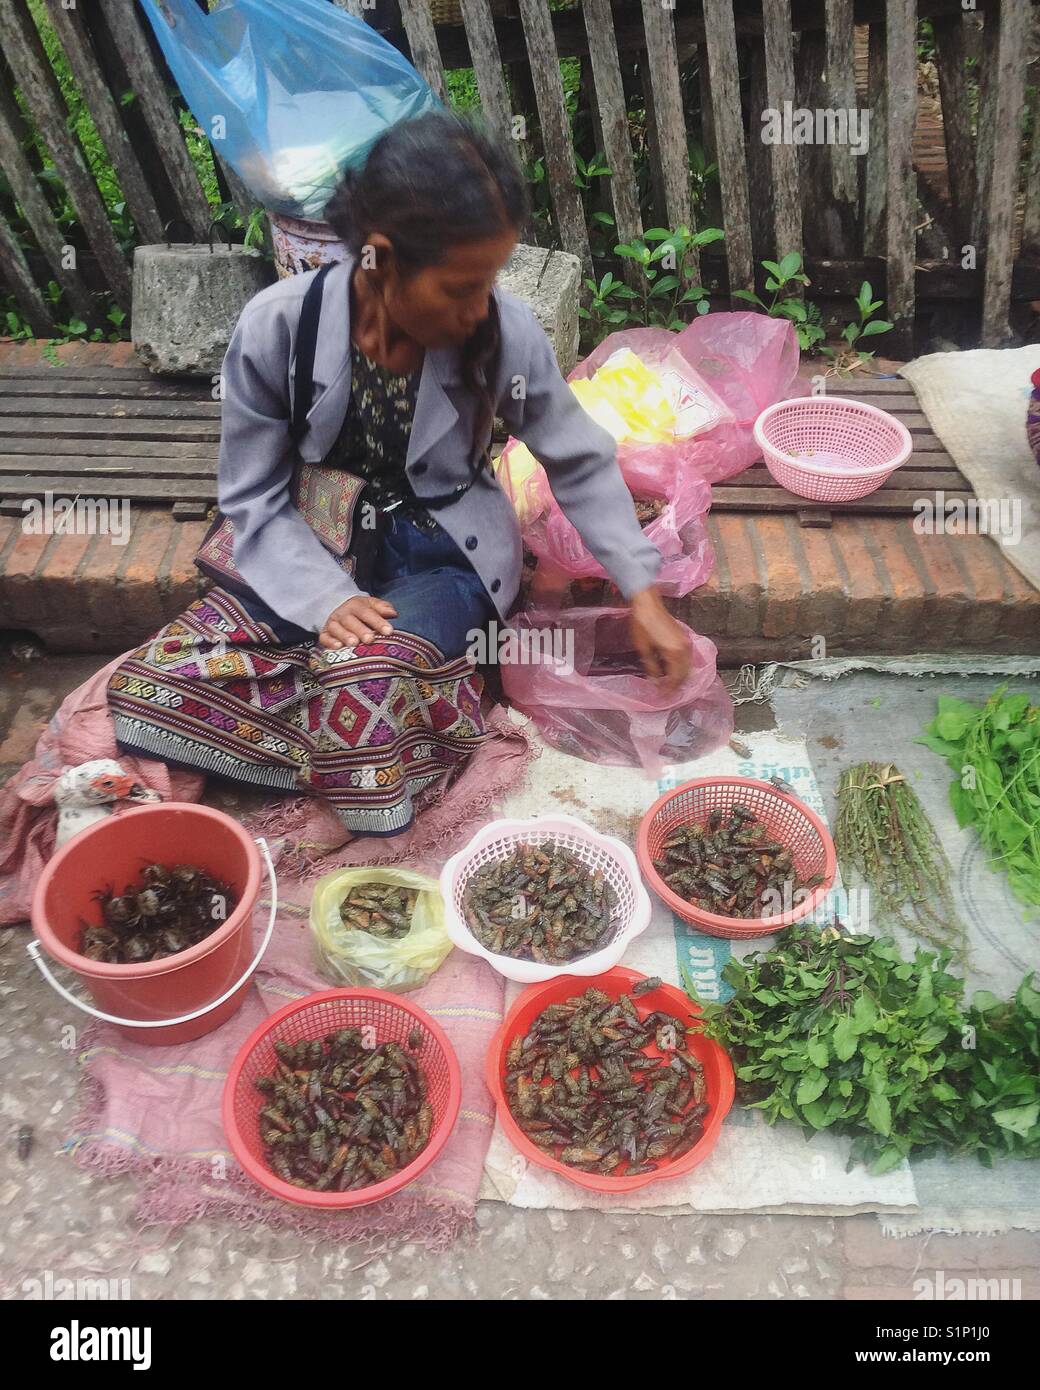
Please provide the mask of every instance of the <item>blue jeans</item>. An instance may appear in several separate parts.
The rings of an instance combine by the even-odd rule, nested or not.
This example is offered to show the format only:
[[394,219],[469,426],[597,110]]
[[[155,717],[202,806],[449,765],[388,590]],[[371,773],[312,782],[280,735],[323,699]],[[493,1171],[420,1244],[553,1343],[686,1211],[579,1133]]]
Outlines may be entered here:
[[[392,603],[399,615],[391,621],[393,626],[420,636],[437,646],[447,661],[454,659],[466,652],[472,631],[485,629],[496,610],[483,584],[462,551],[441,526],[427,533],[395,511],[387,514],[380,552],[375,564],[371,593]],[[313,635],[282,619],[258,599],[240,600],[253,619],[271,627],[279,643],[294,644],[313,640]]]

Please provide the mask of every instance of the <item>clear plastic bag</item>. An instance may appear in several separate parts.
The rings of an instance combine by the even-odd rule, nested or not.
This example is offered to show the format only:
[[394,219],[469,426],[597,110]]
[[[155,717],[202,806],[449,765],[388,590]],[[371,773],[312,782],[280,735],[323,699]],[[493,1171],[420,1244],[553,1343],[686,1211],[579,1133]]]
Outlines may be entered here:
[[[569,608],[564,611],[531,609],[517,615],[510,624],[520,632],[518,647],[525,659],[501,665],[503,688],[510,702],[532,718],[547,743],[575,756],[615,766],[641,766],[648,776],[658,776],[664,763],[693,760],[730,739],[733,728],[733,704],[717,674],[715,644],[687,628],[692,657],[691,673],[680,688],[668,694],[644,674],[631,642],[628,609]],[[554,628],[573,638],[573,652],[563,655],[560,642],[543,639]],[[524,639],[525,630],[543,635]]]
[[[402,993],[422,986],[450,953],[452,945],[444,924],[444,905],[438,881],[409,870],[390,867],[363,867],[332,870],[316,882],[309,912],[316,964],[321,972],[336,984],[388,990]],[[381,938],[343,924],[340,906],[353,887],[370,883],[394,885],[417,890],[418,894],[408,933],[399,939]]]
[[403,55],[364,22],[323,0],[228,0],[207,15],[194,0],[141,0],[170,68],[196,120],[261,203],[271,211],[319,221],[342,168],[358,166],[380,134],[395,123],[441,106],[433,92]]

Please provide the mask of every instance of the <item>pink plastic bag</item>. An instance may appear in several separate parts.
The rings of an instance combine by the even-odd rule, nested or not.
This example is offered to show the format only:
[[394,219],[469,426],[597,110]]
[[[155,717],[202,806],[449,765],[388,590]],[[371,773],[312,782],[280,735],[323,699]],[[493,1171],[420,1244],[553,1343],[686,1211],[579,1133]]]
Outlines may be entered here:
[[[797,387],[799,351],[795,329],[789,321],[749,311],[712,313],[698,317],[678,335],[676,346],[692,370],[709,385],[734,414],[741,431],[753,448],[752,431],[756,418],[767,406],[800,393]],[[749,462],[758,456],[756,449]]]
[[696,371],[683,347],[684,336],[663,328],[636,328],[609,334],[572,372],[567,380],[590,378],[615,353],[626,348],[661,376],[677,394],[681,410],[685,395],[696,411],[702,404],[714,409],[719,421],[712,427],[666,444],[623,441],[618,444],[616,457],[627,479],[629,469],[639,469],[645,476],[649,471],[664,479],[675,479],[680,469],[690,470],[709,482],[729,477],[748,465],[747,439],[733,412],[711,383]]
[[711,641],[687,629],[692,655],[691,673],[677,692],[665,693],[644,674],[631,642],[628,609],[574,608],[565,610],[529,610],[516,615],[511,624],[518,634],[518,659],[501,665],[504,691],[511,703],[531,717],[545,740],[562,751],[587,760],[615,766],[641,766],[648,776],[657,777],[665,763],[693,760],[730,739],[733,728],[732,702],[716,672],[716,648]]
[[[711,505],[711,488],[703,479],[681,468],[673,477],[668,466],[662,466],[664,446],[643,445],[643,450],[658,449],[658,457],[629,458],[621,471],[635,497],[666,500],[665,511],[644,527],[644,533],[664,558],[657,582],[664,596],[680,598],[706,582],[714,566],[714,551],[703,520]],[[606,577],[606,572],[588,550],[577,531],[555,503],[543,470],[539,470],[535,480],[539,501],[538,514],[523,535],[530,550],[549,569],[569,578]]]

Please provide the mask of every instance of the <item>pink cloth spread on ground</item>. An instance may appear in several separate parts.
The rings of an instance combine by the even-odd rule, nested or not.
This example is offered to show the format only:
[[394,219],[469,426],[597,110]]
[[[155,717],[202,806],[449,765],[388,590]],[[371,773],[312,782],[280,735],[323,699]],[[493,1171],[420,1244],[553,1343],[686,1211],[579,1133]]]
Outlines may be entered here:
[[[485,1051],[502,1017],[504,982],[482,961],[455,950],[424,988],[408,996],[440,1022],[458,1054],[464,1084],[460,1117],[443,1152],[413,1185],[383,1202],[344,1213],[315,1213],[267,1197],[247,1179],[227,1149],[219,1116],[223,1079],[238,1048],[267,1015],[294,999],[329,986],[310,962],[309,880],[337,865],[400,862],[432,874],[472,833],[498,796],[522,777],[535,748],[500,706],[486,718],[490,737],[452,781],[428,793],[412,830],[391,839],[360,838],[349,842],[334,814],[315,798],[291,798],[264,809],[249,828],[267,837],[278,869],[279,909],[273,940],[242,1009],[220,1029],[189,1044],[160,1048],[137,1045],[106,1024],[93,1024],[80,1035],[84,1105],[66,1145],[79,1164],[106,1174],[138,1173],[144,1181],[136,1213],[145,1224],[173,1224],[215,1215],[246,1225],[261,1222],[344,1240],[398,1237],[440,1247],[452,1239],[471,1221],[493,1123],[493,1104],[482,1079]],[[0,792],[0,926],[26,919],[34,885],[53,850],[57,813],[52,790],[64,767],[97,758],[117,757],[134,778],[166,799],[199,800],[204,779],[149,760],[126,758],[115,747],[106,698],[107,678],[122,656],[69,695],[38,742],[36,756]],[[258,933],[268,901],[263,894],[253,930]]]

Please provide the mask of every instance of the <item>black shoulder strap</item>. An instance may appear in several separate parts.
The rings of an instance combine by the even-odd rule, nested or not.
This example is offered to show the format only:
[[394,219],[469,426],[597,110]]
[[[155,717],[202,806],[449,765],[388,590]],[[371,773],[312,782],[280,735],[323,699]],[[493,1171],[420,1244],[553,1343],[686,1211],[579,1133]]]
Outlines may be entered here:
[[311,407],[313,395],[313,369],[317,336],[325,278],[335,263],[330,261],[314,273],[303,300],[296,342],[294,387],[292,413],[289,425],[289,434],[294,444],[298,444],[308,430],[307,416]]

